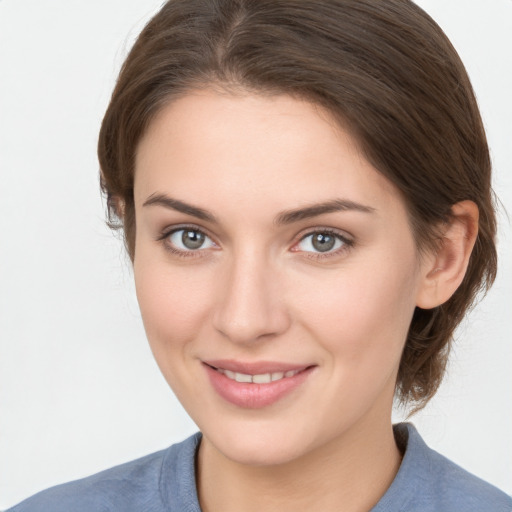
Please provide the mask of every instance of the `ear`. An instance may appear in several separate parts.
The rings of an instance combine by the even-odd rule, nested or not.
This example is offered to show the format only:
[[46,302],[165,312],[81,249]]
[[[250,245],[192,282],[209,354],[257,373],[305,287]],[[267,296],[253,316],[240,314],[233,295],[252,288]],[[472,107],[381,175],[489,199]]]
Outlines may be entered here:
[[477,206],[474,202],[467,200],[454,204],[451,209],[451,217],[447,225],[442,227],[441,240],[437,248],[424,260],[422,270],[423,278],[418,291],[416,305],[423,309],[429,309],[439,306],[448,300],[461,284],[466,272],[470,256],[476,240],[478,232],[479,211]]
[[113,212],[117,218],[121,221],[124,219],[125,211],[125,204],[124,200],[120,197],[116,195],[109,195],[107,201],[108,206]]

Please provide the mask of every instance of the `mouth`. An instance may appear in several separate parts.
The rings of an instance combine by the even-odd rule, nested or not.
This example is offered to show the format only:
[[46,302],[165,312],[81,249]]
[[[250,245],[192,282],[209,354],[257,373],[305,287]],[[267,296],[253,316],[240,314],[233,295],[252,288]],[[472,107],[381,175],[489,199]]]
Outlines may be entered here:
[[208,365],[213,369],[227,377],[227,378],[235,381],[241,383],[267,384],[271,382],[275,382],[287,378],[293,377],[306,368],[295,370],[282,371],[252,374],[232,371],[224,368],[219,368]]
[[261,362],[257,363],[244,363],[233,361],[203,361],[203,365],[206,370],[213,388],[221,398],[239,407],[255,409],[271,405],[280,400],[297,388],[305,381],[317,365],[292,365],[284,363]]

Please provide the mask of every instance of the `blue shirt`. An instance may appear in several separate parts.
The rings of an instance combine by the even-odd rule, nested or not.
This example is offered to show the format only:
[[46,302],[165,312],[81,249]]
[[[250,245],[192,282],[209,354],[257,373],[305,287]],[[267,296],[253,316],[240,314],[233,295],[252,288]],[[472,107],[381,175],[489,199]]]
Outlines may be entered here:
[[[195,456],[202,435],[198,433],[169,448],[83,479],[54,487],[39,493],[6,512],[201,512],[196,491],[195,470]],[[403,460],[393,483],[371,512],[512,512],[512,498],[491,485],[470,474],[427,446],[412,424],[401,423],[394,427],[397,440],[405,449]]]

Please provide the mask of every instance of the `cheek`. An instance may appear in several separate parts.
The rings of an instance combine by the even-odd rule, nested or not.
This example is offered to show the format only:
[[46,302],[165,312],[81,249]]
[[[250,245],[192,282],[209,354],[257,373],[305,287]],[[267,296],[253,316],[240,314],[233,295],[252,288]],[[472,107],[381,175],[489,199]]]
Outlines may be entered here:
[[354,370],[366,365],[384,369],[398,364],[415,306],[415,267],[411,264],[405,265],[361,265],[356,268],[347,268],[323,282],[309,283],[307,294],[304,289],[296,289],[294,295],[301,298],[299,318],[311,333],[335,359],[334,364],[342,364]]
[[208,285],[208,276],[199,270],[191,272],[148,258],[141,251],[137,256],[134,263],[134,271],[137,296],[147,336],[152,349],[158,361],[159,354],[165,352],[171,352],[184,349],[189,341],[193,340],[204,321],[210,300],[211,289]]
[[187,272],[182,269],[172,268],[167,262],[156,259],[151,254],[149,258],[144,258],[144,253],[140,250],[134,262],[134,272],[137,296],[148,341],[155,360],[167,382],[180,401],[190,410],[195,403],[190,398],[200,396],[201,390],[199,380],[190,378],[194,370],[190,365],[194,364],[194,341],[202,337],[201,330],[206,324],[208,305],[210,303],[211,289],[201,272]]

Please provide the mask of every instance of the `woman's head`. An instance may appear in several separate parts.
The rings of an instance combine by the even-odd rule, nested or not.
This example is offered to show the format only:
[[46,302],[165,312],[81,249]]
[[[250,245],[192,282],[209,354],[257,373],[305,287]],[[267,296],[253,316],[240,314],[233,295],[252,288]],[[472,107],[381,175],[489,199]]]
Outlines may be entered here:
[[249,94],[264,98],[286,96],[318,106],[353,140],[368,163],[396,188],[405,206],[411,231],[420,255],[434,251],[442,244],[441,233],[452,217],[452,206],[468,199],[478,206],[480,217],[478,237],[463,282],[447,301],[432,308],[415,308],[398,372],[397,394],[405,402],[425,403],[434,394],[442,377],[451,335],[480,289],[491,283],[496,271],[495,223],[490,182],[490,162],[484,131],[470,82],[457,54],[438,26],[419,8],[407,0],[343,0],[321,1],[277,0],[176,0],[167,2],[141,33],[124,65],[101,128],[99,151],[103,185],[109,197],[110,213],[121,220],[130,257],[136,258],[136,225],[134,195],[137,150],[144,135],[165,107],[195,91],[214,91],[224,96],[239,97]]

